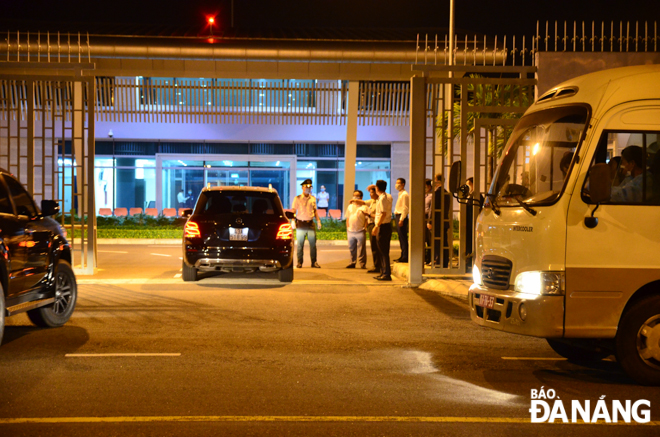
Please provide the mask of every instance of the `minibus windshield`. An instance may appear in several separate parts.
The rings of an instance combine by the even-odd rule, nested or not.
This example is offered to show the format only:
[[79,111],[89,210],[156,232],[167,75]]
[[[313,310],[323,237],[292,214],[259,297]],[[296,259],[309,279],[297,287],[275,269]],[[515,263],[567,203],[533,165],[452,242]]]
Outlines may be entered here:
[[588,107],[575,105],[548,109],[524,116],[515,128],[505,149],[502,162],[495,175],[489,191],[489,198],[499,206],[519,206],[522,201],[528,205],[539,205],[552,203],[560,197],[573,165],[573,159],[583,135],[589,116]]

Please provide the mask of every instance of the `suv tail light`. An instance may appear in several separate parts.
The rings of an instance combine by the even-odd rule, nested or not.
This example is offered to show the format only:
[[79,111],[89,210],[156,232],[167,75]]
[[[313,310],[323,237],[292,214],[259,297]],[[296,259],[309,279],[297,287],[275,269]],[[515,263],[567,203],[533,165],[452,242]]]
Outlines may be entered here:
[[293,230],[291,224],[287,223],[286,224],[282,224],[279,228],[277,234],[276,239],[280,239],[287,240],[292,239],[293,234]]
[[198,224],[197,223],[192,221],[188,221],[185,225],[184,232],[184,236],[187,238],[197,238],[201,237],[201,235]]

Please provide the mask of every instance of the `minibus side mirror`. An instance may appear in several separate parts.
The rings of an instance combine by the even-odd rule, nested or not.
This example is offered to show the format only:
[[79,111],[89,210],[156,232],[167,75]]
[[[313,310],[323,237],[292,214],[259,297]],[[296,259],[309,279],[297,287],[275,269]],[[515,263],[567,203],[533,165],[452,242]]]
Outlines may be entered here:
[[455,161],[452,165],[450,170],[449,181],[449,191],[454,194],[458,193],[460,188],[461,170],[461,161]]
[[592,203],[600,204],[600,203],[609,201],[611,196],[611,182],[610,169],[608,164],[600,163],[593,166],[589,173],[589,192]]
[[295,217],[295,215],[293,211],[285,210],[285,215],[287,219],[294,219]]
[[192,215],[193,211],[192,209],[188,208],[181,210],[181,217],[186,218],[190,217]]
[[593,216],[600,205],[600,203],[609,201],[611,197],[611,180],[610,169],[608,165],[604,163],[594,164],[589,173],[589,195],[592,203],[597,203],[590,217],[585,217],[584,221],[587,228],[594,229],[598,224],[598,218]]

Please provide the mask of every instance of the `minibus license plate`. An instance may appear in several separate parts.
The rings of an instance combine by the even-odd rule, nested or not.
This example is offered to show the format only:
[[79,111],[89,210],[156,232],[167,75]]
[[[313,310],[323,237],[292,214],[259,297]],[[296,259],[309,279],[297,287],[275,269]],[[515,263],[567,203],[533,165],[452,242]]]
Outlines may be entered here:
[[233,241],[247,241],[248,239],[248,234],[249,228],[230,228],[230,240]]
[[486,294],[481,294],[479,300],[479,306],[491,309],[493,308],[495,300],[494,296],[484,295]]

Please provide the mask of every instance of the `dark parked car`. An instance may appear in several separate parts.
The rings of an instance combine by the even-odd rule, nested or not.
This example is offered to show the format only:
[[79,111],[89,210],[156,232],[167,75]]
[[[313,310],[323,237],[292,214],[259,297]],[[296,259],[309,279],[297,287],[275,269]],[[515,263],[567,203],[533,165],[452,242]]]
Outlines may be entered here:
[[220,271],[227,272],[273,272],[277,270],[280,282],[291,282],[293,278],[293,230],[288,219],[293,217],[292,213],[284,211],[277,191],[271,188],[247,187],[213,187],[203,189],[193,210],[186,210],[185,215],[191,214],[185,225],[183,240],[183,281],[194,281],[198,280],[198,272]]
[[63,230],[56,221],[49,217],[59,212],[58,203],[45,199],[41,203],[41,211],[37,208],[31,196],[15,178],[4,170],[0,169],[0,344],[3,336],[5,317],[25,312],[35,325],[43,327],[63,326],[69,319],[74,310],[77,296],[76,278],[71,267],[71,251]]

